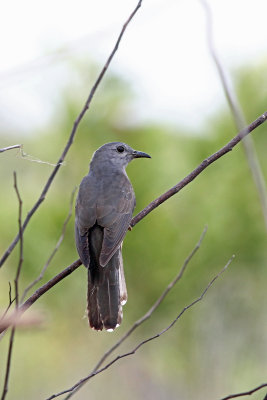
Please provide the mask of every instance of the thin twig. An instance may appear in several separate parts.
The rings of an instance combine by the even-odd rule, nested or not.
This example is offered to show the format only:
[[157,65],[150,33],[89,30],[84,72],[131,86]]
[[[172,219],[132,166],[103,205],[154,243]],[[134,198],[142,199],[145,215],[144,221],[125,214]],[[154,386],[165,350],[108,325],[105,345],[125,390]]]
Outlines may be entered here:
[[[264,383],[253,389],[246,392],[243,392],[235,394],[229,395],[221,399],[222,400],[227,400],[239,397],[251,395],[265,387],[267,387],[267,383]],[[265,400],[267,396],[267,394],[264,399]]]
[[[20,149],[20,154],[22,158],[28,161],[37,163],[42,164],[44,164],[55,167],[58,165],[47,161],[42,160],[24,152],[23,147],[22,145]],[[65,165],[65,164],[64,160],[61,164],[61,165]]]
[[69,209],[68,214],[63,224],[61,234],[56,245],[48,259],[41,271],[40,275],[28,285],[24,291],[20,301],[22,303],[30,289],[43,278],[44,274],[52,260],[59,248],[64,238],[67,226],[68,223],[71,218],[74,199],[74,196],[77,188],[75,187],[71,194]]
[[[20,149],[20,154],[22,158],[28,161],[44,164],[46,164],[51,166],[55,166],[58,164],[55,164],[45,161],[39,159],[24,152],[23,148],[23,144],[16,144],[18,145],[14,145],[3,148],[0,148],[0,153],[7,151],[7,150],[16,149],[16,148]],[[64,165],[64,162],[61,164]]]
[[8,281],[9,285],[9,303],[6,309],[0,319],[0,332],[3,332],[0,335],[0,341],[2,340],[5,334],[5,331],[9,326],[10,325],[4,326],[4,330],[2,324],[2,323],[6,316],[11,306],[15,300],[15,296],[12,300],[12,289],[10,281],[9,283]]
[[184,308],[170,324],[160,332],[139,343],[134,349],[126,353],[119,355],[100,369],[96,371],[91,373],[87,376],[76,383],[70,388],[58,393],[53,395],[45,400],[51,400],[62,395],[73,391],[79,386],[90,379],[104,371],[119,360],[135,354],[137,350],[146,344],[163,335],[176,324],[176,323],[186,311],[201,301],[209,289],[217,279],[227,268],[232,261],[234,257],[233,255],[224,267],[209,283],[205,288],[200,296]]
[[[14,280],[15,292],[15,299],[16,311],[18,310],[19,302],[19,280],[22,266],[23,262],[23,242],[22,219],[22,202],[21,198],[17,184],[17,179],[16,172],[14,172],[14,188],[18,199],[19,207],[18,219],[19,231],[19,239],[20,243],[19,256],[19,260],[15,278]],[[1,400],[4,400],[7,394],[8,390],[8,385],[10,373],[11,363],[12,352],[14,343],[15,330],[15,326],[13,326],[10,337],[9,341],[8,354],[7,359],[5,376],[3,390]],[[11,296],[9,291],[9,299]]]
[[[80,113],[76,119],[73,125],[69,138],[65,147],[57,163],[45,185],[43,189],[39,198],[32,208],[28,213],[23,223],[22,228],[23,233],[31,218],[42,203],[45,199],[45,197],[50,187],[68,152],[73,142],[76,133],[80,123],[90,106],[95,93],[107,70],[114,56],[118,49],[123,36],[126,29],[133,18],[142,4],[142,0],[139,0],[137,5],[123,26],[114,47],[101,71],[98,76]],[[19,240],[19,234],[18,234],[5,252],[0,261],[0,267],[2,266],[13,250]]]
[[16,308],[18,308],[19,304],[19,279],[23,262],[23,240],[22,219],[22,200],[18,189],[17,182],[16,172],[14,172],[14,188],[17,195],[18,200],[19,204],[19,218],[18,216],[19,234],[20,245],[19,254],[19,261],[17,270],[14,282],[15,288],[15,296]]
[[4,400],[8,391],[8,385],[10,373],[11,363],[12,350],[13,348],[15,331],[15,327],[12,327],[12,328],[9,341],[8,354],[6,366],[6,370],[4,383],[3,390],[1,398],[1,400]]
[[[238,130],[244,129],[247,124],[245,117],[240,104],[236,96],[229,83],[226,75],[225,68],[217,52],[214,44],[213,23],[211,8],[206,0],[199,0],[205,11],[207,23],[207,39],[209,50],[218,71],[225,95]],[[255,185],[259,196],[266,229],[267,231],[267,191],[264,178],[253,141],[252,136],[247,136],[242,142]]]
[[22,146],[21,144],[16,144],[18,145],[12,145],[7,147],[1,148],[0,149],[0,153],[13,149],[20,148],[21,150]]
[[[207,231],[207,227],[205,227],[202,233],[198,242],[185,260],[179,272],[166,288],[161,295],[144,315],[132,325],[132,327],[119,339],[109,350],[105,352],[92,371],[92,373],[96,372],[107,358],[134,332],[136,328],[137,328],[147,320],[151,317],[152,313],[156,310],[163,301],[169,292],[182,277],[188,264],[200,247],[205,235]],[[70,393],[66,397],[64,400],[70,399],[77,391],[81,389],[85,382],[80,385]]]
[[12,299],[12,289],[10,281],[9,283],[8,281],[9,285],[9,303],[6,309],[3,313],[0,319],[0,321],[5,317],[14,301],[15,301],[15,298]]

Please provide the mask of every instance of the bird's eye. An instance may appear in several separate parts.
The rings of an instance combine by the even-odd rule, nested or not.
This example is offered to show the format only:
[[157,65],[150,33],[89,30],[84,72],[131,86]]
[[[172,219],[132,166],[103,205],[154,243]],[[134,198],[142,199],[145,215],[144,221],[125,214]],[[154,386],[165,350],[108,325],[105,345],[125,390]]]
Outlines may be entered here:
[[118,152],[120,153],[124,152],[125,148],[122,146],[118,146],[117,149]]

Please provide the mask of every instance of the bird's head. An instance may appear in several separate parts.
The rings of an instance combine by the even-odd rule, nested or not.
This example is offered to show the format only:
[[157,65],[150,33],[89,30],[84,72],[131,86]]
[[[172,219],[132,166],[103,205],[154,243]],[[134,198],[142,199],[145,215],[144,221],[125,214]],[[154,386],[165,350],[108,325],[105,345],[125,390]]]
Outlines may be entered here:
[[91,163],[91,168],[97,165],[104,165],[106,164],[114,167],[120,169],[122,169],[126,167],[130,161],[136,158],[152,158],[148,154],[143,152],[132,149],[129,145],[121,142],[113,142],[111,143],[107,143],[105,144],[95,151]]

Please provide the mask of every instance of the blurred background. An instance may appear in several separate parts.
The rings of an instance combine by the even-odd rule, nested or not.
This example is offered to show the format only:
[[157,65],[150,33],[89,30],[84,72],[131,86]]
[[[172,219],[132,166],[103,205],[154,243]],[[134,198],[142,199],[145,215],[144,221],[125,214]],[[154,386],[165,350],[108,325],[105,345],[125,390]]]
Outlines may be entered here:
[[[41,328],[22,330],[16,332],[7,399],[39,400],[67,388],[89,373],[106,350],[146,312],[173,278],[198,240],[206,224],[208,231],[199,251],[191,262],[184,276],[149,320],[137,330],[114,355],[130,350],[140,342],[164,329],[183,308],[199,296],[208,283],[235,253],[235,260],[198,305],[186,312],[178,323],[165,335],[141,348],[135,355],[120,361],[91,381],[76,395],[76,399],[140,399],[218,399],[232,393],[248,390],[266,381],[267,338],[266,305],[267,254],[266,231],[258,196],[242,146],[238,147],[206,170],[193,182],[142,220],[125,238],[123,252],[129,299],[124,309],[122,326],[112,333],[90,331],[85,317],[86,299],[86,270],[81,267],[38,300],[32,309],[44,313],[45,321]],[[119,50],[78,130],[75,140],[44,202],[33,217],[24,235],[24,260],[20,283],[20,292],[38,276],[56,244],[69,209],[71,193],[87,172],[90,159],[94,151],[105,142],[122,141],[150,154],[153,159],[131,163],[127,170],[134,187],[137,200],[136,213],[194,169],[202,160],[217,150],[237,133],[215,68],[207,48],[204,11],[198,1],[146,0],[129,27]],[[18,184],[23,201],[24,218],[37,199],[53,168],[50,164],[56,163],[85,100],[125,21],[135,5],[136,1],[76,1],[75,6],[58,1],[34,2],[29,0],[22,3],[14,0],[3,5],[1,14],[0,125],[0,148],[21,142],[28,157],[23,158],[17,149],[0,154],[1,197],[0,250],[2,255],[18,231],[18,205],[13,186],[13,170],[17,171]],[[267,110],[266,76],[267,30],[265,18],[267,5],[263,0],[224,2],[212,0],[215,44],[249,123]],[[41,282],[31,292],[77,259],[74,239],[73,216],[68,225],[64,240]],[[0,299],[2,311],[8,305],[9,282],[13,282],[18,260],[17,247],[0,271]],[[266,124],[252,134],[265,179],[267,175],[266,154]],[[9,333],[0,342],[0,383],[2,388],[6,361]],[[263,400],[264,390],[250,397]],[[34,162],[32,158],[45,161],[49,164]]]

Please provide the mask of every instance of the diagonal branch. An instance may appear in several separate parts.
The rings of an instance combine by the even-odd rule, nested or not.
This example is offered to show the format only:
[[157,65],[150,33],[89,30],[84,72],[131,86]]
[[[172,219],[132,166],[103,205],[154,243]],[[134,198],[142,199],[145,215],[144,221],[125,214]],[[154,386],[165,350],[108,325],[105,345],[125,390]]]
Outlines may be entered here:
[[[245,392],[242,392],[235,394],[230,395],[223,398],[220,400],[227,400],[239,397],[251,395],[265,387],[267,387],[267,383],[264,383],[253,389]],[[263,400],[265,400],[267,399],[267,395],[266,395]]]
[[265,122],[267,118],[267,111],[259,117],[244,129],[239,132],[236,136],[218,151],[207,158],[196,168],[182,180],[177,184],[166,192],[153,201],[133,218],[131,222],[131,226],[133,227],[142,219],[157,207],[171,197],[177,193],[191,182],[202,172],[210,165],[229,152],[246,136],[259,126]]
[[[45,284],[36,290],[19,308],[22,314],[40,298],[40,297],[63,279],[69,275],[73,272],[82,264],[80,260],[77,260],[74,262]],[[0,335],[6,329],[0,329]]]
[[71,392],[77,388],[77,387],[93,378],[95,376],[101,373],[118,361],[123,358],[125,358],[135,354],[141,347],[150,342],[158,338],[164,334],[170,329],[171,329],[187,310],[191,308],[201,301],[209,289],[217,279],[227,268],[233,259],[234,257],[233,255],[224,267],[209,283],[205,288],[199,297],[192,302],[184,308],[170,324],[160,332],[139,343],[134,349],[126,353],[119,355],[104,366],[96,371],[91,373],[87,376],[75,384],[70,388],[58,393],[53,395],[45,400],[51,400],[64,394]]
[[[213,21],[210,6],[206,0],[199,0],[205,10],[207,22],[207,39],[209,50],[217,69],[223,88],[226,98],[235,122],[235,124],[238,130],[244,129],[247,124],[240,104],[233,90],[232,90],[227,78],[224,67],[216,50],[213,37]],[[254,145],[252,137],[247,136],[243,142],[242,141],[246,156],[252,175],[258,193],[264,219],[266,231],[267,229],[267,190],[263,174]]]
[[[70,148],[72,144],[78,128],[80,123],[90,106],[95,93],[105,74],[114,56],[118,49],[123,36],[126,29],[133,18],[142,4],[142,0],[139,0],[137,5],[123,26],[114,47],[101,71],[98,76],[80,113],[75,121],[67,143],[56,165],[46,183],[42,191],[40,196],[37,201],[32,208],[28,213],[23,223],[22,228],[23,233],[31,218],[45,199],[47,193]],[[2,266],[11,253],[15,247],[19,240],[19,234],[18,234],[5,252],[0,261],[0,267]]]
[[[182,277],[189,263],[200,247],[205,235],[207,231],[207,227],[205,227],[202,233],[198,242],[185,260],[179,272],[166,288],[161,295],[144,315],[132,325],[132,327],[119,339],[109,350],[105,352],[94,368],[92,373],[96,372],[107,358],[134,332],[136,328],[137,328],[147,320],[151,317],[152,313],[156,310],[163,301],[170,291]],[[70,399],[77,391],[81,389],[86,382],[86,381],[80,385],[75,388],[64,400]]]
[[49,281],[41,287],[35,291],[35,293],[23,303],[20,307],[20,309],[22,309],[25,311],[33,304],[45,293],[58,283],[77,269],[82,264],[80,260],[77,260],[74,262],[69,266]]

